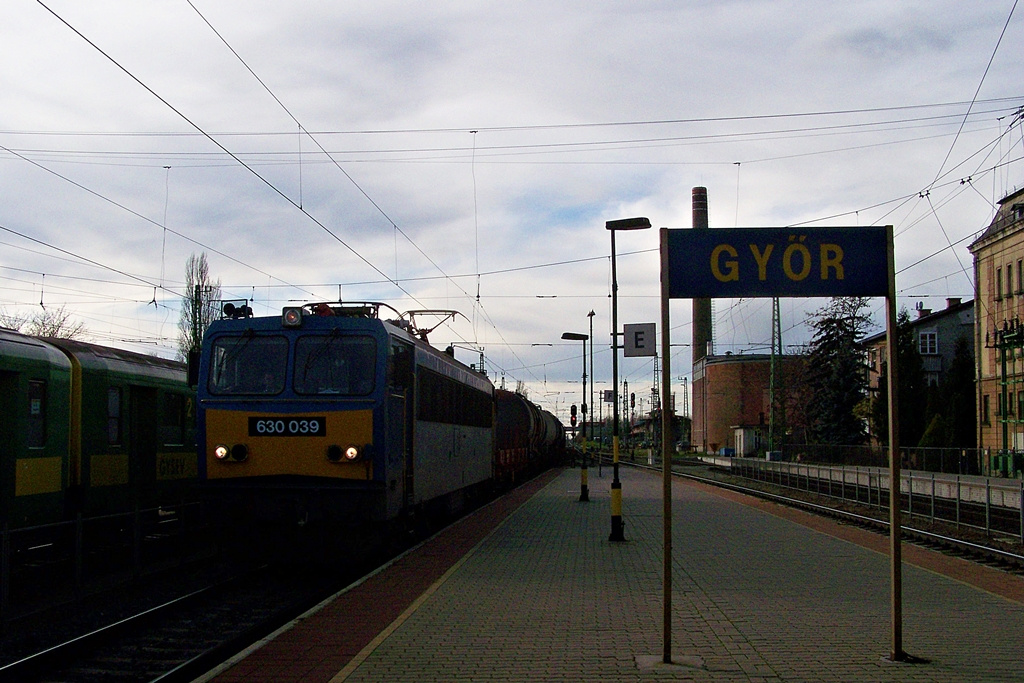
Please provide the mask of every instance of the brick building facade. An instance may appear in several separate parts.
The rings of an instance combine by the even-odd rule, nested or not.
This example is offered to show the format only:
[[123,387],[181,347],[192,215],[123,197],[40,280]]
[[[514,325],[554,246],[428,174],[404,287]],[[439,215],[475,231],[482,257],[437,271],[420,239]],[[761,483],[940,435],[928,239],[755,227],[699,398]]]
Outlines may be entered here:
[[[736,455],[754,454],[768,449],[769,430],[771,415],[771,356],[766,354],[736,355],[727,354],[723,356],[704,356],[693,365],[692,447],[699,452],[712,453],[731,448]],[[782,394],[792,396],[795,383],[803,366],[803,356],[781,356]]]

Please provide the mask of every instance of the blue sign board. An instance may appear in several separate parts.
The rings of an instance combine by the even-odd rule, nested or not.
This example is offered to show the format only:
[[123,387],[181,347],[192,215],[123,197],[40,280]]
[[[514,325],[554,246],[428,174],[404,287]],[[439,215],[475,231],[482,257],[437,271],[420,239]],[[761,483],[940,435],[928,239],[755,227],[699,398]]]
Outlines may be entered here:
[[679,229],[667,230],[669,298],[806,297],[859,296],[886,296],[888,292],[888,248],[892,226],[864,227]]

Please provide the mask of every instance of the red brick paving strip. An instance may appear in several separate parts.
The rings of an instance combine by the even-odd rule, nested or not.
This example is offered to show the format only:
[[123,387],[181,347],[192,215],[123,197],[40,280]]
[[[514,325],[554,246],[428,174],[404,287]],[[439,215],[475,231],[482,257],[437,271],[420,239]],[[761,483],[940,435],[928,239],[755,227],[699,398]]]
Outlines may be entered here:
[[414,551],[398,559],[384,570],[340,595],[317,612],[306,617],[213,679],[218,683],[262,681],[277,683],[328,681],[405,611],[421,595],[510,515],[559,474],[561,470],[550,470],[446,529]]

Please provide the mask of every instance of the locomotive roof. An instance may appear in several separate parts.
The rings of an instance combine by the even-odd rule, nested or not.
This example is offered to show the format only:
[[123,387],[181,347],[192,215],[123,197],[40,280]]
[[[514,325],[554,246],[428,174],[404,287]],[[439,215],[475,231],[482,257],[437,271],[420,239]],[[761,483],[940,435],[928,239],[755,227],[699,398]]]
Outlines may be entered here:
[[224,334],[237,335],[255,332],[266,333],[270,332],[298,334],[325,334],[337,329],[365,333],[375,332],[401,337],[415,346],[417,362],[421,365],[489,393],[493,391],[493,385],[487,377],[433,346],[419,335],[413,327],[404,319],[393,320],[365,315],[307,314],[302,317],[301,327],[283,327],[281,316],[262,316],[227,318],[212,322],[207,337]]

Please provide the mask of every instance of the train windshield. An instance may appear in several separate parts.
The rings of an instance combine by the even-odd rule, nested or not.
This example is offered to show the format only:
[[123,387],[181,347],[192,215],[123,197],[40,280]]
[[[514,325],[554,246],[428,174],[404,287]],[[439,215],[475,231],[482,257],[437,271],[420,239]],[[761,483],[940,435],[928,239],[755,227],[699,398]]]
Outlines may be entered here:
[[369,336],[343,336],[335,333],[328,335],[303,335],[296,340],[293,390],[299,395],[332,395],[365,396],[373,392],[376,374],[377,345],[375,339]]
[[214,395],[275,395],[284,391],[288,353],[288,339],[283,336],[257,336],[251,334],[244,336],[223,336],[213,342],[209,372],[208,391]]

